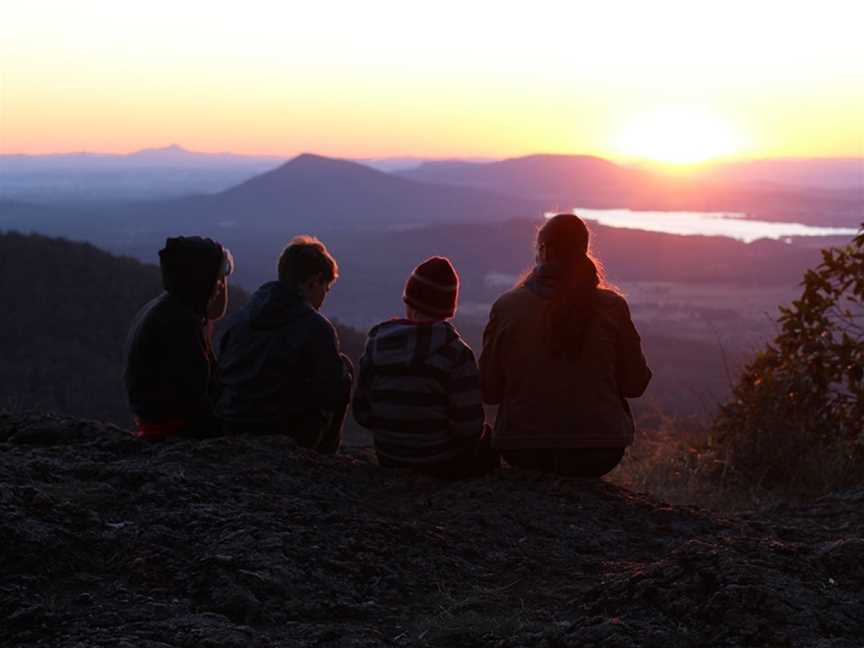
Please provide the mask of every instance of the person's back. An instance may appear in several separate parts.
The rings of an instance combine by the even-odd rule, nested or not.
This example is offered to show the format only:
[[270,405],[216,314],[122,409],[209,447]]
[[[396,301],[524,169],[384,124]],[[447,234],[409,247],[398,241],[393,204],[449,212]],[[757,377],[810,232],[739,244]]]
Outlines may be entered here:
[[474,354],[447,319],[454,315],[458,289],[458,278],[449,261],[443,258],[433,257],[417,267],[407,283],[404,297],[407,307],[407,318],[382,322],[369,332],[353,400],[353,413],[356,421],[373,432],[376,452],[381,466],[413,468],[442,477],[457,478],[484,474],[498,465],[497,455],[491,450],[489,434],[485,429],[478,370]]
[[498,299],[491,312],[481,366],[487,403],[500,403],[495,435],[496,448],[543,447],[553,448],[624,447],[633,442],[634,427],[625,398],[641,396],[650,374],[645,367],[638,335],[633,327],[626,302],[615,292],[598,289],[591,319],[587,322],[578,356],[549,353],[544,334],[544,299],[528,285],[515,288]]
[[214,431],[212,409],[219,387],[215,358],[211,347],[209,321],[223,316],[227,303],[227,276],[234,266],[229,252],[216,242],[198,237],[169,238],[164,249],[160,251],[160,263],[166,292],[152,300],[141,309],[132,322],[127,340],[127,357],[124,379],[130,406],[138,428],[137,435],[155,441],[180,432],[194,435],[209,434]]
[[337,266],[321,243],[314,239],[299,237],[287,247],[280,261],[280,279],[261,286],[243,309],[233,316],[220,342],[219,359],[222,391],[216,411],[229,433],[283,433],[292,436],[300,445],[328,453],[336,452],[340,442],[342,423],[349,398],[352,375],[350,364],[339,352],[338,340],[334,327],[318,310],[330,285],[337,277]]
[[560,214],[548,220],[537,234],[537,265],[521,283],[494,302],[484,336],[480,365],[484,402],[499,405],[492,442],[509,463],[522,467],[582,477],[599,477],[618,465],[634,435],[633,419],[626,399],[642,395],[651,377],[626,301],[618,293],[602,287],[602,274],[588,250],[589,232],[583,221],[573,214]]

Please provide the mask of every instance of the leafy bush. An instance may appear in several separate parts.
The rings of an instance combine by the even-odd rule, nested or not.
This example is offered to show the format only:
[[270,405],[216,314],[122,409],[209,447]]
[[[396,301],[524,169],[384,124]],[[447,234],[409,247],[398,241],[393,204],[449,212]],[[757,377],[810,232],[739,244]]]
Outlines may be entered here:
[[848,246],[823,250],[821,265],[805,273],[802,296],[789,307],[781,308],[780,333],[745,369],[729,402],[722,406],[714,425],[715,442],[731,472],[747,485],[801,491],[826,491],[864,478],[864,228],[862,224],[862,230]]

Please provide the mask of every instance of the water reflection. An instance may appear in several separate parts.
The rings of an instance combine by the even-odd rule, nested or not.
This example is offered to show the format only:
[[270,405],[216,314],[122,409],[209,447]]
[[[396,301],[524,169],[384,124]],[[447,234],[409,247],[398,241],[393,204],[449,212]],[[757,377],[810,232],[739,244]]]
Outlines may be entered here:
[[724,236],[748,243],[763,238],[782,240],[793,237],[824,236],[854,236],[858,230],[851,228],[810,226],[798,223],[770,222],[746,219],[746,214],[733,212],[646,211],[635,211],[627,209],[613,209],[605,210],[576,208],[574,212],[583,218],[609,227],[633,229],[682,235]]

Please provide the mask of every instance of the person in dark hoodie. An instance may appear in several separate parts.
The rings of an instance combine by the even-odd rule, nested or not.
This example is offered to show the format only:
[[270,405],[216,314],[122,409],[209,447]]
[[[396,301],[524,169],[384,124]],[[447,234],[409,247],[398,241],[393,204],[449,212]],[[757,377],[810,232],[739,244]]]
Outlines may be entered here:
[[333,325],[318,311],[338,274],[338,264],[320,241],[312,237],[301,236],[293,239],[280,256],[278,263],[278,280],[264,284],[255,292],[246,306],[233,316],[220,343],[219,363],[223,390],[216,410],[227,433],[284,433],[295,439],[299,445],[327,454],[336,453],[341,443],[341,432],[350,397],[353,369],[349,359],[340,353],[337,335]]
[[227,309],[228,278],[235,266],[230,252],[216,241],[200,237],[168,238],[159,255],[164,293],[145,305],[133,320],[127,340],[127,360],[124,377],[129,402],[137,427],[136,436],[148,440],[162,440],[175,435],[204,436],[219,432],[213,414],[213,403],[218,394],[219,384],[216,363],[211,344],[212,321],[222,317]]
[[369,332],[352,403],[353,417],[361,425],[372,430],[379,464],[385,467],[410,468],[442,478],[457,479],[483,475],[497,467],[500,462],[490,443],[490,430],[484,423],[478,368],[472,351],[448,320],[454,316],[458,299],[459,278],[449,259],[434,256],[421,263],[408,278],[403,295],[407,318],[382,322]]
[[504,459],[513,466],[577,477],[598,478],[618,465],[634,435],[634,422],[626,399],[642,396],[652,376],[625,298],[604,284],[601,269],[589,252],[589,232],[583,220],[572,214],[559,214],[547,221],[537,235],[537,265],[516,287],[499,298],[493,305],[483,338],[483,348],[479,362],[484,402],[499,406],[493,438]]

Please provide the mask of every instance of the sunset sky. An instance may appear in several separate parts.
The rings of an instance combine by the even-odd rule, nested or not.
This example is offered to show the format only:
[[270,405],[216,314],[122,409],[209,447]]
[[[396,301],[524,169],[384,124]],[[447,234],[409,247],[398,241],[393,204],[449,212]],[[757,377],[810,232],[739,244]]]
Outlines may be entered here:
[[587,153],[618,159],[645,158],[687,163],[713,157],[864,156],[864,2],[857,0],[810,2],[739,0],[714,1],[478,2],[442,0],[435,2],[290,2],[97,1],[55,2],[3,1],[0,16],[0,153],[41,153],[74,151],[123,152],[175,142],[194,150],[289,155],[305,151],[344,157],[417,156],[512,156],[538,152]]

